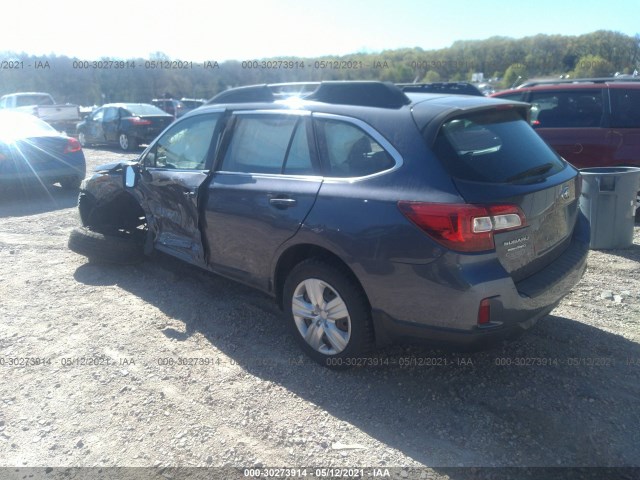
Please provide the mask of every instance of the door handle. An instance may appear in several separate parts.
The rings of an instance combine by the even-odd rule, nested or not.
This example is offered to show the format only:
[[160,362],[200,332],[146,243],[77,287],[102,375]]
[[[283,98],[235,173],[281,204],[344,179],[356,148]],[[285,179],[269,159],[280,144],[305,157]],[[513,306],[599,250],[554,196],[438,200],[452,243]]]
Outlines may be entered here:
[[188,190],[190,191],[184,191],[183,193],[186,197],[190,198],[194,198],[196,195],[196,191]]
[[296,205],[298,201],[292,198],[270,198],[269,203],[274,206],[282,209],[292,207]]

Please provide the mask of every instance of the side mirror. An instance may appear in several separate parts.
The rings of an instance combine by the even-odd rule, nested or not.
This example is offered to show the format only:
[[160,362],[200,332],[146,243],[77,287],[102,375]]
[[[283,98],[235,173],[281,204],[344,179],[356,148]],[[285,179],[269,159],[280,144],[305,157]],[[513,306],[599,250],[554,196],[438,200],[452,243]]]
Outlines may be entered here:
[[136,167],[131,165],[126,165],[124,173],[124,188],[133,188],[137,185],[139,178],[139,172]]

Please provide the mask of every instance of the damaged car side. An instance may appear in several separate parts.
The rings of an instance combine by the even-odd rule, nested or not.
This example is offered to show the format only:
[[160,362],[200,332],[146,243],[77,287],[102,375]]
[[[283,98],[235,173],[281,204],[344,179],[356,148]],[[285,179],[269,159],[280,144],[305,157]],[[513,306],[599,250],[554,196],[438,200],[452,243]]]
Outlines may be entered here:
[[261,85],[228,90],[169,126],[142,154],[138,162],[107,165],[82,184],[79,205],[83,226],[72,230],[69,247],[91,259],[124,263],[138,260],[155,249],[267,293],[282,307],[290,331],[307,354],[322,365],[344,369],[378,345],[419,340],[468,348],[519,334],[551,311],[580,279],[586,267],[590,225],[578,208],[581,184],[578,172],[547,146],[530,127],[527,104],[479,97],[406,92],[391,84],[379,82],[322,82],[310,93],[284,96],[281,86]]

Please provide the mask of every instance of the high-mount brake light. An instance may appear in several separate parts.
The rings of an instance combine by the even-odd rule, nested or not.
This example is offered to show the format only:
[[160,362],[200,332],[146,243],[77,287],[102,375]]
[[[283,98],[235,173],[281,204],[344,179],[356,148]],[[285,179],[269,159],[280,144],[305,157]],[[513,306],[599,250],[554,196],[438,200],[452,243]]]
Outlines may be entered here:
[[481,252],[495,249],[493,234],[516,229],[526,225],[525,215],[517,205],[483,205],[461,204],[444,204],[406,201],[400,201],[397,206],[404,215],[437,242],[452,250],[463,252]]

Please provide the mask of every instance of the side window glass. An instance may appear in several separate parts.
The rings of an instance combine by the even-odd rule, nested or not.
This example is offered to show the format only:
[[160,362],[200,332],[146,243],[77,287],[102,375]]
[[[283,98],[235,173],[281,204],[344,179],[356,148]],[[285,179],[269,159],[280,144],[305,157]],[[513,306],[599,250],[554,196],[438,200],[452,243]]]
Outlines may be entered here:
[[258,115],[239,115],[236,119],[233,135],[223,161],[221,170],[226,171],[246,173],[268,173],[281,174],[285,160],[291,141],[293,132],[299,119],[295,116],[271,115]]
[[575,128],[596,127],[600,126],[603,114],[602,95],[601,91],[578,90],[570,92],[558,92],[551,94],[541,94],[533,93],[532,98],[533,110],[537,110],[536,115],[537,126],[541,128]]
[[161,168],[197,170],[204,169],[214,133],[220,115],[204,115],[190,118],[175,125],[162,136],[145,158],[144,162],[146,166]]
[[305,121],[302,118],[298,123],[294,134],[284,166],[283,173],[291,175],[313,175],[315,172],[312,163],[309,148],[306,125]]
[[99,122],[103,120],[104,110],[105,109],[100,109],[96,111],[95,111],[92,117],[92,120],[95,121]]
[[[557,95],[551,94],[539,94],[533,93],[531,100],[531,123],[536,126],[541,126],[548,127],[549,111],[558,107],[558,99]],[[545,120],[545,125],[541,125],[540,116]]]
[[640,128],[640,89],[624,89],[610,88],[611,102],[611,127],[616,128]]
[[110,107],[105,110],[104,117],[104,121],[107,122],[117,119],[117,112],[118,112],[117,108],[111,107]]
[[335,177],[356,177],[368,175],[392,168],[395,164],[393,158],[383,149],[381,145],[365,132],[355,125],[346,122],[326,119],[315,119],[322,153],[325,160],[325,164],[329,169],[326,176]]

